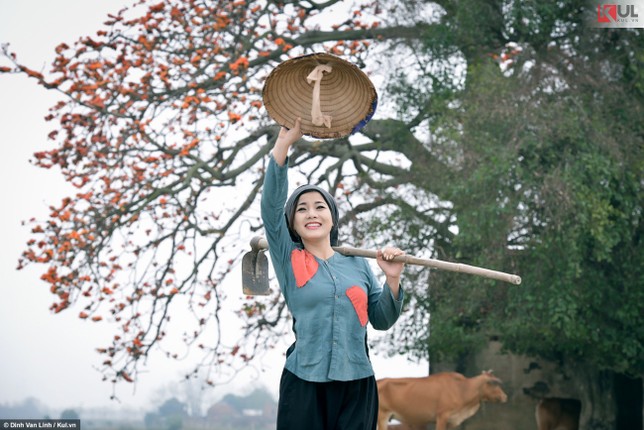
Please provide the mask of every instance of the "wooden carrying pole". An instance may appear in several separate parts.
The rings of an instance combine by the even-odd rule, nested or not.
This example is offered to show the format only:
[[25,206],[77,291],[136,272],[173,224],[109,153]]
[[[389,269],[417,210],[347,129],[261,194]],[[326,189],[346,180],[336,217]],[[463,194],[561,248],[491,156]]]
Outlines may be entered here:
[[[425,259],[406,255],[396,257],[391,261],[401,261],[407,264],[424,266],[448,271],[464,273],[502,281],[517,285],[521,285],[521,277],[516,275],[465,264],[448,262],[434,259]],[[332,248],[341,254],[348,256],[357,256],[376,259],[377,251],[357,248],[346,246],[337,246]],[[256,237],[251,240],[251,246],[255,252],[268,249],[268,243],[266,239],[262,237]]]

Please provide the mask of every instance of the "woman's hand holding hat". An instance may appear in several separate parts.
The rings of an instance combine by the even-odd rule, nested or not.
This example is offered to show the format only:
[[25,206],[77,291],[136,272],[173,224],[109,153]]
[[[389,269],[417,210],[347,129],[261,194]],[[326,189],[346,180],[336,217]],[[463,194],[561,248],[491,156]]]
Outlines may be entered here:
[[290,130],[285,127],[281,127],[281,129],[278,138],[278,142],[281,138],[287,146],[289,147],[302,137],[301,128],[301,118],[297,118],[294,125]]
[[273,156],[276,162],[281,166],[285,163],[288,153],[289,148],[302,137],[301,126],[301,118],[297,118],[293,127],[289,129],[282,127],[281,128],[273,150]]

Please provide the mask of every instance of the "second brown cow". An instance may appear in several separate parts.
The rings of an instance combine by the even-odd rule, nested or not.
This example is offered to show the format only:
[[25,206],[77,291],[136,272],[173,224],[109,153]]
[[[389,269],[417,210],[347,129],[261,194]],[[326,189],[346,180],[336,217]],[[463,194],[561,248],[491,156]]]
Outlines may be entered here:
[[578,399],[564,398],[543,398],[538,403],[536,409],[536,418],[538,430],[578,430],[581,408],[581,403]]
[[394,417],[402,423],[408,426],[423,428],[430,423],[436,423],[436,430],[445,430],[455,428],[478,411],[482,402],[507,402],[507,396],[501,386],[502,382],[487,370],[477,377],[467,378],[461,374],[453,372],[446,372],[418,378],[385,378],[377,381],[379,398],[378,430],[386,430],[390,419]]

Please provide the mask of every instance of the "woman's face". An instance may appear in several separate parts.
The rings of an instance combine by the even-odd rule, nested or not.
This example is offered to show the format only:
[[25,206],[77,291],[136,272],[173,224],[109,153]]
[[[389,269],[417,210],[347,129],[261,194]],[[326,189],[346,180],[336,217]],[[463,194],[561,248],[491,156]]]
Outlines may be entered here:
[[303,242],[310,241],[329,240],[331,231],[333,224],[331,212],[327,203],[321,194],[315,191],[303,193],[299,198],[295,208],[295,212],[293,220],[293,228],[297,234],[301,237]]

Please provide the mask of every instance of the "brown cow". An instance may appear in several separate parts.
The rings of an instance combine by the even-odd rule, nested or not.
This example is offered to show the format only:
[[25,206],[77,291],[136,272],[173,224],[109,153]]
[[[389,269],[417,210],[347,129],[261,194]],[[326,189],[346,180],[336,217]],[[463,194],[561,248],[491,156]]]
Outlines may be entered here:
[[378,430],[387,430],[389,419],[393,416],[405,425],[424,428],[430,423],[436,422],[436,430],[443,430],[455,428],[478,411],[482,401],[499,402],[507,402],[507,396],[502,389],[500,380],[487,371],[478,376],[471,378],[467,378],[461,374],[453,372],[446,372],[418,378],[385,378],[377,381],[379,397]]
[[581,409],[581,403],[578,399],[556,398],[543,398],[537,404],[535,412],[538,430],[579,430],[579,421]]

